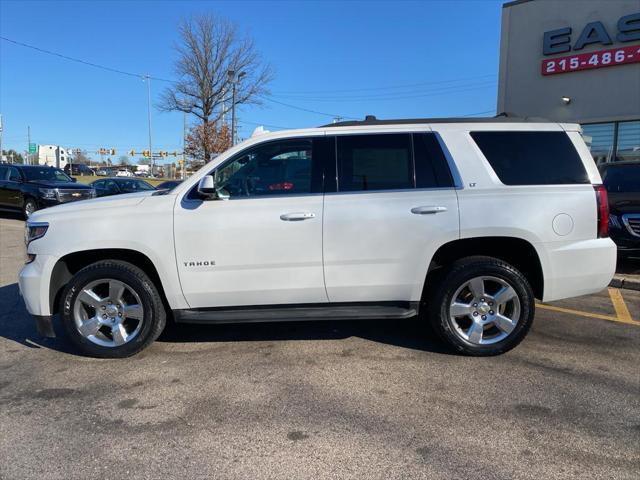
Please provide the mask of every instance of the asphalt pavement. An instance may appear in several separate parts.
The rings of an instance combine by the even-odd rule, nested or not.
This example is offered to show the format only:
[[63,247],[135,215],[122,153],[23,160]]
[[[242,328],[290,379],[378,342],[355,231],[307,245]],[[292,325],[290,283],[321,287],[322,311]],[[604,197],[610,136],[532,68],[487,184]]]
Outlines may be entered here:
[[79,356],[64,337],[40,339],[20,299],[16,282],[24,253],[22,221],[0,217],[0,479],[174,478],[335,479],[638,479],[640,466],[640,291],[614,290],[538,308],[532,331],[518,348],[499,357],[471,358],[454,355],[442,349],[416,321],[390,322],[373,321],[293,323],[171,327],[147,351],[127,360],[98,360]]

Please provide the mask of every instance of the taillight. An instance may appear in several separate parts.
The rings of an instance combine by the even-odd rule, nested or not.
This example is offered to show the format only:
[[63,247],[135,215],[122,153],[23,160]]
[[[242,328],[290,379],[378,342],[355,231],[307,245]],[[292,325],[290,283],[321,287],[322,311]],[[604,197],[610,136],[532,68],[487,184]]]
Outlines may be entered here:
[[595,195],[596,193],[597,211],[597,222],[598,238],[605,238],[609,236],[609,213],[608,194],[606,188],[602,185],[594,185]]

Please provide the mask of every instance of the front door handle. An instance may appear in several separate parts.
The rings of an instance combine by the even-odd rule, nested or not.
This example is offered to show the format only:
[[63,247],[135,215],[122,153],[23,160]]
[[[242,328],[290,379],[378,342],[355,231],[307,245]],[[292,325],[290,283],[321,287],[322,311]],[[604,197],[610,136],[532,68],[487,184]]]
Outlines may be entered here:
[[280,219],[284,221],[301,221],[311,219],[315,217],[315,213],[305,212],[297,212],[293,213],[288,213],[280,215]]
[[411,213],[420,215],[429,214],[434,214],[447,211],[447,208],[443,206],[419,206],[411,209]]

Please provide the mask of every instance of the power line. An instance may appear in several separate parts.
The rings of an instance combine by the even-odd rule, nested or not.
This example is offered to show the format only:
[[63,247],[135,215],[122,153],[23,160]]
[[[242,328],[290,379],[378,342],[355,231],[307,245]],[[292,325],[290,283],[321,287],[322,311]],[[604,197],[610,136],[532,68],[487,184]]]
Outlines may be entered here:
[[21,42],[2,36],[0,36],[0,39],[20,46],[38,51],[43,53],[62,58],[66,60],[71,61],[93,67],[119,74],[145,79],[150,78],[154,80],[172,83],[176,83],[175,81],[161,78],[159,77],[149,77],[144,74],[130,72],[114,68],[65,55]]
[[339,114],[322,112],[297,106],[283,102],[259,95],[258,96],[264,100],[295,109],[308,112],[322,115],[335,118],[335,117],[339,117],[347,119],[355,120],[357,118]]
[[306,101],[335,103],[347,101],[352,102],[398,100],[443,95],[496,86],[496,82],[492,81],[491,82],[445,87],[437,89],[419,92],[420,93],[405,92],[385,93],[385,94],[366,96],[357,96],[325,98],[317,97],[300,97],[278,96],[280,98],[289,98]]
[[382,87],[374,87],[350,89],[323,90],[297,91],[285,91],[275,92],[278,94],[311,94],[334,93],[365,91],[385,90],[390,89],[398,89],[422,86],[456,82],[461,81],[473,80],[490,77],[495,77],[497,74],[486,74],[483,75],[458,79],[452,79],[417,83]]

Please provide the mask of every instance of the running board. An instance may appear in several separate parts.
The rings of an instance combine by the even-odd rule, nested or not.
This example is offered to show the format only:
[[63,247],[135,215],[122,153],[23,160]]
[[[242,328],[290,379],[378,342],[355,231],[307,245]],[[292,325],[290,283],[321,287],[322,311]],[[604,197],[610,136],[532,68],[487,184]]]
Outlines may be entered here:
[[314,306],[270,306],[231,308],[197,309],[191,309],[173,310],[174,319],[178,323],[217,324],[232,323],[249,323],[272,322],[301,321],[336,320],[371,319],[404,319],[413,317],[418,314],[418,302],[389,302],[381,304],[356,304],[340,305],[322,304]]

